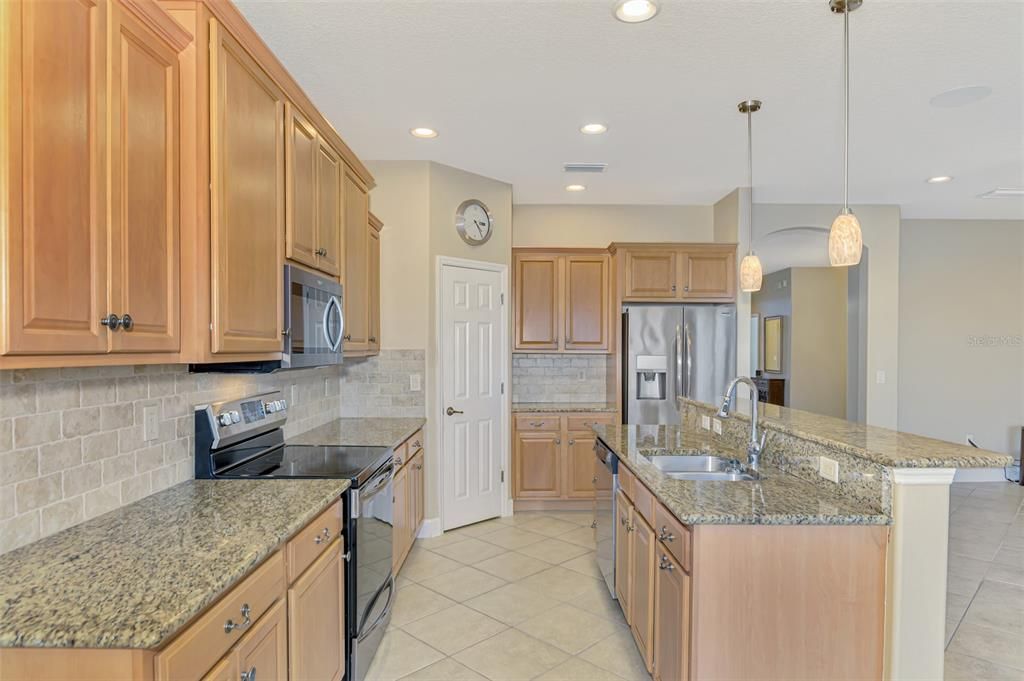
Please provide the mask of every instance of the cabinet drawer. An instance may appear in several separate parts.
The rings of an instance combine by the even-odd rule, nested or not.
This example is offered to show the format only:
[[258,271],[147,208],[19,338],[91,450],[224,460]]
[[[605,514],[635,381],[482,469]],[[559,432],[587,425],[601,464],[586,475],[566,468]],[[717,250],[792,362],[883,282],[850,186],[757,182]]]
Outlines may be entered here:
[[394,466],[396,472],[406,464],[410,457],[410,453],[408,450],[409,441],[406,441],[394,449]]
[[[287,585],[284,558],[281,552],[277,552],[212,607],[156,656],[156,677],[160,681],[178,680],[189,681],[203,677],[276,601],[283,596]],[[239,626],[228,628],[228,621]],[[248,618],[242,613],[247,606]]]
[[681,523],[664,508],[661,504],[655,503],[655,515],[654,530],[661,545],[668,550],[688,573],[691,568],[691,532],[689,528]]
[[608,413],[596,413],[592,414],[567,416],[567,431],[590,431],[592,426],[602,424],[613,424],[615,419],[615,415]]
[[286,552],[289,584],[297,579],[316,558],[325,551],[332,542],[341,532],[341,524],[340,501],[334,503],[291,539],[286,546]]
[[408,458],[409,459],[413,458],[418,452],[422,451],[424,444],[423,430],[419,430],[410,437],[406,443]]
[[634,497],[634,487],[637,483],[635,477],[629,469],[622,465],[620,460],[618,471],[620,490],[632,501]]
[[655,507],[657,504],[653,495],[644,484],[635,479],[633,480],[632,497],[634,507],[639,514],[642,515],[645,521],[652,526],[655,524]]
[[518,431],[560,431],[560,417],[549,415],[544,416],[536,415],[517,415],[515,421],[515,426]]

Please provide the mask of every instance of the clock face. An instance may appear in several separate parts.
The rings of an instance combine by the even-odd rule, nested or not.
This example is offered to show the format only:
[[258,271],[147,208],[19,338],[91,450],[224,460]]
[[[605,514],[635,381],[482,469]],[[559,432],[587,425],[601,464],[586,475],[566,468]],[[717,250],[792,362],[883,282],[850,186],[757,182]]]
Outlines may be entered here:
[[487,207],[478,200],[470,199],[462,203],[456,211],[456,229],[462,239],[470,245],[481,245],[489,239],[493,230],[493,219]]

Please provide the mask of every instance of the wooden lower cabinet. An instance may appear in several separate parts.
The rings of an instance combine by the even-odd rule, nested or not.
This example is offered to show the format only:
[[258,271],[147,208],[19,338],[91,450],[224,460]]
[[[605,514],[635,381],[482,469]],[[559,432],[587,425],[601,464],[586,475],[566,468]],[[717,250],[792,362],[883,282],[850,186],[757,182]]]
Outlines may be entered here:
[[514,486],[515,498],[523,499],[532,498],[547,498],[556,499],[561,497],[562,462],[561,449],[562,440],[559,433],[545,432],[518,433],[515,445],[516,463]]
[[617,517],[615,531],[616,536],[615,549],[615,589],[618,602],[628,624],[632,625],[632,613],[631,602],[633,573],[631,567],[631,541],[633,509],[632,504],[620,489],[616,494],[616,513]]
[[654,615],[656,542],[654,531],[641,514],[633,509],[630,537],[630,592],[629,605],[632,611],[630,626],[634,637],[648,670],[652,669],[652,661],[654,630]]
[[423,440],[422,430],[418,432],[396,448],[396,465],[399,466],[394,478],[394,495],[392,512],[393,532],[392,563],[393,573],[397,575],[412,547],[423,523],[425,511],[425,491],[424,484],[425,474]]
[[288,590],[288,668],[290,681],[340,681],[345,672],[345,563],[340,540],[336,541]]
[[230,654],[218,663],[212,670],[202,677],[202,681],[239,681],[240,675],[238,668],[238,660],[236,655]]
[[[238,669],[240,677],[246,681],[288,681],[288,642],[289,634],[284,601],[279,601],[264,617],[259,620],[240,642],[237,649]],[[338,646],[344,646],[343,642],[339,641]]]
[[596,436],[590,427],[596,424],[609,424],[615,422],[615,415],[610,413],[570,413],[534,414],[518,414],[514,420],[512,488],[513,498],[519,500],[587,500],[593,498],[594,470]]
[[593,432],[569,432],[567,441],[566,464],[566,497],[577,499],[592,499],[594,495],[594,480],[596,459],[594,449],[596,438]]
[[393,572],[397,574],[411,546],[409,519],[409,471],[408,466],[404,466],[395,473],[393,481],[393,489],[392,530],[393,534],[392,561]]
[[690,576],[668,551],[658,550],[657,555],[658,562],[655,578],[653,651],[651,658],[653,665],[653,676],[656,681],[681,681],[689,678],[689,659],[690,643],[689,638],[690,616]]

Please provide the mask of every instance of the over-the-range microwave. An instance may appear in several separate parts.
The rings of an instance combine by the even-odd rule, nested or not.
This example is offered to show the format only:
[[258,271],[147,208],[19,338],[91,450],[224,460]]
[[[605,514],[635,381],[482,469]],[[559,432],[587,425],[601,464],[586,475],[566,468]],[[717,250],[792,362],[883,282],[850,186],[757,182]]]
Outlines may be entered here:
[[284,308],[283,352],[280,360],[189,365],[192,372],[265,373],[284,369],[316,367],[340,364],[343,358],[344,319],[343,308],[343,288],[337,281],[291,265],[285,265],[283,274]]

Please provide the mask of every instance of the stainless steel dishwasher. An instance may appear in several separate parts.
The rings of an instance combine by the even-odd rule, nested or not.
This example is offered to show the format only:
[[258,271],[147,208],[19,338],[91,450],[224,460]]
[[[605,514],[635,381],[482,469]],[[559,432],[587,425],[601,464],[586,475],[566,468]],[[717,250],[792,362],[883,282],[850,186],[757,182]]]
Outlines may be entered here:
[[594,448],[596,457],[593,480],[595,494],[593,506],[593,524],[596,548],[596,558],[600,570],[612,597],[616,598],[615,583],[615,538],[616,494],[619,487],[618,474],[618,458],[600,439],[596,439]]

